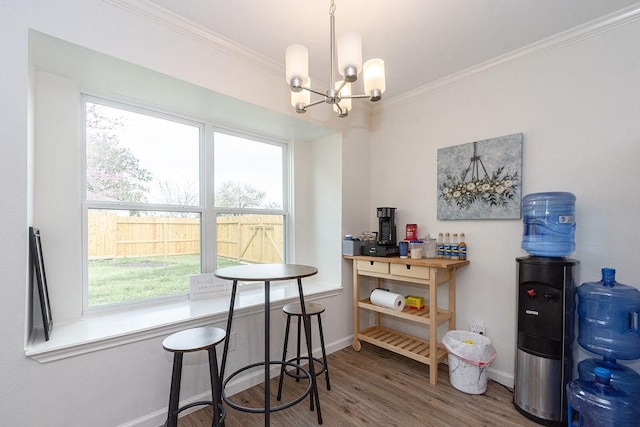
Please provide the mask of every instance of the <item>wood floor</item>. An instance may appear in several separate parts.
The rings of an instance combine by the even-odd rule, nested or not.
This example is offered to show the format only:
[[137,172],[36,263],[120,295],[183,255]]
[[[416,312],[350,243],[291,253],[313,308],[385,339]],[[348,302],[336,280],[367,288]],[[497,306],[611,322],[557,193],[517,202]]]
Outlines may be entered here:
[[[331,390],[327,391],[323,375],[318,378],[323,425],[328,427],[361,426],[396,426],[400,427],[445,426],[539,426],[517,412],[512,403],[512,391],[498,383],[489,380],[486,394],[480,395],[470,395],[454,389],[449,382],[447,366],[440,363],[438,383],[435,387],[429,383],[427,366],[412,360],[362,342],[362,350],[356,353],[350,346],[328,356]],[[271,414],[271,425],[282,427],[310,427],[318,425],[316,412],[310,412],[308,398],[291,408]],[[264,415],[241,412],[228,407],[225,427],[264,426]],[[211,408],[204,408],[180,418],[179,427],[203,427],[211,425]],[[231,396],[231,400],[246,406],[260,407],[264,388],[260,385]],[[286,376],[283,397],[284,401],[299,392],[306,385]],[[274,405],[277,388],[277,377],[270,382]]]

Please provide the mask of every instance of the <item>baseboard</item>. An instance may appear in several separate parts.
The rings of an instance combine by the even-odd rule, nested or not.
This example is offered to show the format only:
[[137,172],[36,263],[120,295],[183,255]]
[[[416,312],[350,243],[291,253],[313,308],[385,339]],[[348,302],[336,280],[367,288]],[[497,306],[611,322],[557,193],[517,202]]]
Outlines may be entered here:
[[[244,375],[240,375],[228,384],[225,390],[227,396],[232,396],[254,386],[263,382],[264,376],[263,372],[256,370],[255,372],[251,372]],[[164,424],[166,417],[166,408],[163,408],[126,423],[120,425],[117,427],[154,427]],[[513,375],[489,367],[489,378],[509,388],[513,389],[514,383],[514,379]],[[325,343],[327,355],[352,345],[353,338],[351,335],[330,343]],[[181,407],[197,401],[206,400],[211,400],[211,392],[206,392],[189,398],[180,402]],[[276,366],[271,368],[270,377],[273,378],[279,375],[279,368]],[[181,413],[182,416],[199,409],[199,407],[195,407]],[[312,350],[315,356],[321,355],[321,351],[319,347]]]
[[508,388],[513,389],[514,385],[514,378],[513,374],[509,374],[505,372],[494,369],[490,367],[489,370],[489,375],[488,373],[490,379],[503,385]]
[[[235,379],[227,384],[225,391],[227,396],[231,396],[259,384],[263,382],[264,378],[264,372],[256,369],[255,372],[251,372],[244,375],[240,375]],[[163,425],[166,419],[167,409],[164,408],[142,416],[134,420],[118,425],[118,427],[155,427]],[[352,344],[352,336],[349,336],[330,343],[325,343],[325,348],[328,355],[349,346]],[[179,406],[181,407],[197,401],[208,400],[212,399],[210,391],[180,401]],[[273,378],[279,375],[279,367],[275,366],[270,369],[270,377]],[[180,413],[181,417],[195,411],[202,407],[194,407]],[[313,350],[315,357],[321,355],[321,350],[319,346]]]
[[[164,425],[167,415],[167,409],[166,407],[160,410],[152,412],[134,420],[118,425],[118,427],[155,427]],[[212,400],[211,392],[207,392],[194,396],[193,396],[178,403],[180,407],[187,405],[194,402]],[[185,410],[180,413],[180,417],[203,408],[205,406],[199,406],[191,408]]]

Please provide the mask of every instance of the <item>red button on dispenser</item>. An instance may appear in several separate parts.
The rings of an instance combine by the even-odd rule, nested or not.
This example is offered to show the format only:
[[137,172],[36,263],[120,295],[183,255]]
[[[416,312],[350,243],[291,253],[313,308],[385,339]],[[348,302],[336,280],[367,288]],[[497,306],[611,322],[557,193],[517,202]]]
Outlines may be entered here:
[[536,296],[536,291],[534,289],[531,289],[527,290],[527,292],[528,296],[532,298]]

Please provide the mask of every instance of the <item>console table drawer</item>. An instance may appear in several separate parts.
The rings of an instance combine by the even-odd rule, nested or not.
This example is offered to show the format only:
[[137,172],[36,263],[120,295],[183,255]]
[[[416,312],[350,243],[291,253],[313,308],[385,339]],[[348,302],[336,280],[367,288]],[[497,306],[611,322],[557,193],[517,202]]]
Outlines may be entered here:
[[357,260],[356,267],[358,271],[366,271],[385,274],[389,274],[389,263],[385,262],[374,261],[362,260]]
[[394,275],[427,280],[429,279],[429,267],[416,265],[402,264],[390,264],[390,274]]

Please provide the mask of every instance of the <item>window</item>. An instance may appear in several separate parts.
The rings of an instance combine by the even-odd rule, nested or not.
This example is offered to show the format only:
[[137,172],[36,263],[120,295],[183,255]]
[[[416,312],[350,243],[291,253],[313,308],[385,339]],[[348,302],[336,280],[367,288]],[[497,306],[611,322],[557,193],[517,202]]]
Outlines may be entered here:
[[285,207],[285,170],[286,146],[282,144],[262,142],[221,132],[214,132],[215,180],[216,184],[215,201],[217,216],[217,253],[219,258],[223,257],[238,262],[282,263],[285,259],[285,226],[286,222]]
[[[86,272],[85,309],[178,296],[188,294],[190,276],[214,267],[247,263],[285,262],[286,196],[286,144],[214,130],[207,141],[205,124],[88,96],[84,100],[85,122],[85,165],[84,196]],[[216,235],[216,245],[210,245],[213,261],[206,260],[207,247]],[[213,161],[206,162],[207,147],[213,147]],[[212,180],[215,184],[209,192],[206,184]]]
[[89,308],[184,294],[189,290],[189,275],[201,272],[201,253],[200,246],[202,208],[200,190],[200,149],[204,135],[204,125],[87,97],[85,101],[86,146],[85,189],[87,228],[87,281],[85,306]]

